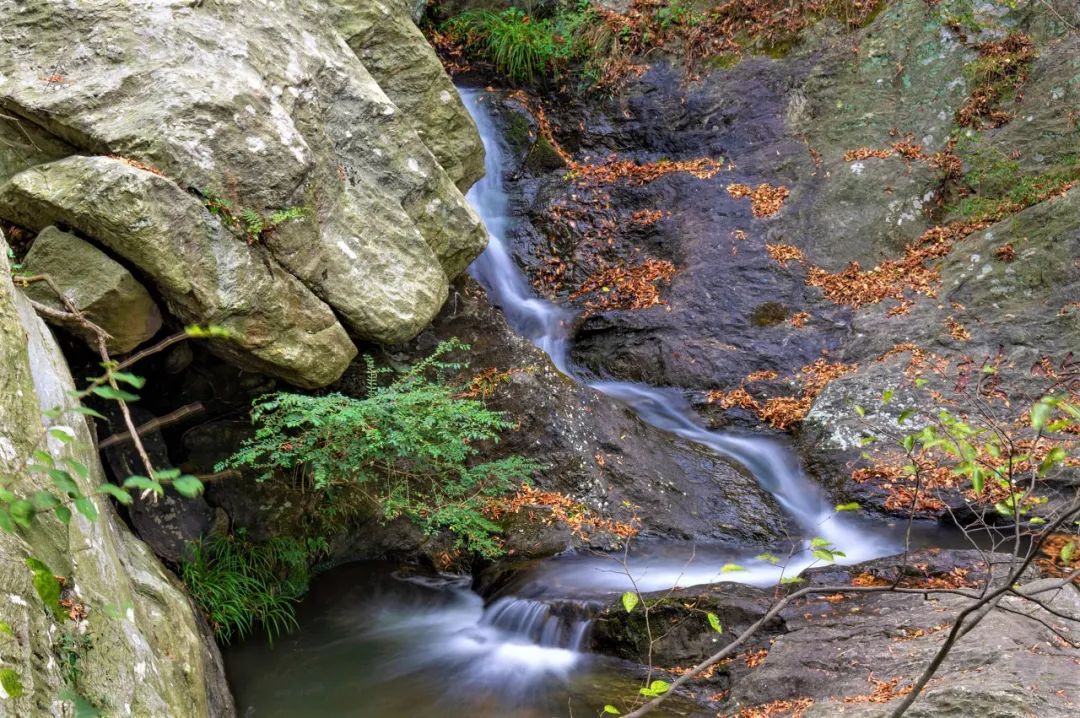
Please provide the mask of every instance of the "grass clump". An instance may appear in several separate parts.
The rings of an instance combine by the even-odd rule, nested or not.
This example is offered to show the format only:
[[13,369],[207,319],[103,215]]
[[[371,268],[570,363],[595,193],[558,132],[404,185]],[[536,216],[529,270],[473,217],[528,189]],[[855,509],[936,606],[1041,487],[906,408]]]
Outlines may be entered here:
[[241,530],[235,535],[223,536],[213,535],[190,545],[190,557],[181,563],[181,578],[189,592],[206,616],[218,640],[225,644],[238,637],[243,638],[257,625],[261,626],[270,640],[297,628],[294,607],[309,587],[311,560],[326,549],[326,541],[319,539],[301,540],[290,537],[276,537],[264,542],[254,542]]
[[579,30],[592,19],[593,14],[588,2],[581,2],[571,10],[562,10],[552,18],[538,19],[515,7],[498,10],[471,10],[451,18],[440,25],[439,30],[472,57],[490,62],[502,73],[514,81],[531,83],[545,77],[558,74],[565,63],[586,53],[588,48],[576,39]]
[[220,469],[243,468],[258,470],[261,480],[293,476],[323,499],[318,510],[330,513],[361,504],[379,511],[386,520],[407,516],[430,536],[448,530],[455,538],[456,547],[488,557],[500,555],[499,527],[482,513],[490,501],[515,489],[538,467],[518,455],[492,461],[478,461],[482,444],[493,442],[516,424],[502,413],[488,409],[482,401],[468,397],[467,386],[447,378],[468,366],[443,359],[450,352],[469,347],[455,340],[441,343],[432,355],[413,366],[399,371],[376,367],[368,356],[365,398],[356,398],[337,393],[317,397],[280,391],[255,401],[252,415],[257,431]]

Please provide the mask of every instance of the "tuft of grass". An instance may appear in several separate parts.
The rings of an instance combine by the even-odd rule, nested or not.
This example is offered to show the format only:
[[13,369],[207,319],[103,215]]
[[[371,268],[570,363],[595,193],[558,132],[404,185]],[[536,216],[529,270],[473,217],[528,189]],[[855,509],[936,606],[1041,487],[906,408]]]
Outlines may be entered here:
[[205,614],[218,640],[226,644],[235,638],[247,636],[256,625],[261,625],[270,641],[297,628],[294,606],[307,591],[311,575],[309,566],[314,556],[325,550],[325,540],[313,539],[305,542],[289,537],[276,537],[264,542],[253,542],[242,531],[230,536],[211,536],[190,545],[190,558],[181,563],[181,578],[190,593]]

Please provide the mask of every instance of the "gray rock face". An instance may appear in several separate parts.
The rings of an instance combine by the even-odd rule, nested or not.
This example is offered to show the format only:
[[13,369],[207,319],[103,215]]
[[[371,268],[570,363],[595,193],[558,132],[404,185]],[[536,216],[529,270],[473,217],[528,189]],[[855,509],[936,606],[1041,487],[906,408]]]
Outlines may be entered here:
[[[236,212],[268,218],[282,208],[305,207],[308,219],[278,226],[261,238],[272,256],[261,260],[268,268],[279,264],[338,312],[348,329],[368,341],[397,342],[415,335],[433,318],[446,298],[447,285],[484,247],[487,236],[459,190],[475,179],[482,159],[475,130],[422,36],[411,26],[405,4],[343,3],[321,0],[193,3],[183,0],[118,4],[95,0],[76,4],[0,2],[5,48],[0,64],[0,104],[17,120],[54,139],[47,152],[2,161],[3,175],[57,156],[66,144],[89,154],[119,155],[159,169],[182,189],[194,187],[229,201]],[[256,355],[247,361],[307,387],[334,380],[331,368],[303,375]],[[378,82],[331,24],[331,14],[376,71]],[[324,313],[311,325],[296,321],[298,331],[318,335],[326,329]],[[309,349],[282,336],[277,342],[284,353],[298,355]],[[331,356],[330,366],[340,368],[341,353]],[[378,81],[392,87],[396,105]],[[94,223],[108,224],[106,214]]]
[[[22,264],[29,273],[48,275],[69,300],[92,321],[112,336],[107,348],[114,353],[127,353],[157,333],[162,323],[160,310],[145,288],[124,267],[84,240],[54,227],[47,227],[39,233]],[[65,305],[46,284],[39,282],[29,286],[25,293],[36,301],[63,310]],[[67,326],[85,339],[96,350],[96,335],[78,326]]]
[[[21,697],[5,694],[0,704],[0,716],[65,716],[59,696],[69,686],[65,678],[64,636],[85,637],[83,647],[78,649],[78,691],[110,715],[226,717],[235,713],[217,648],[176,580],[119,521],[107,501],[95,499],[100,517],[92,523],[77,513],[66,527],[51,517],[42,517],[20,538],[0,531],[0,619],[12,628],[0,646],[3,665],[15,671],[23,688]],[[25,470],[45,426],[62,425],[74,431],[75,441],[66,445],[49,438],[43,446],[52,456],[76,459],[90,469],[81,489],[88,494],[105,479],[85,417],[69,410],[54,420],[43,420],[42,411],[66,404],[66,392],[75,389],[71,375],[50,331],[10,281],[5,242],[0,235],[0,361],[5,369],[0,375],[0,483],[21,495],[32,494],[44,480]],[[45,611],[22,561],[30,555],[44,561],[56,574],[65,576],[71,593],[90,610],[85,618],[58,620]]]
[[112,158],[76,156],[26,170],[0,189],[0,213],[31,230],[62,222],[98,242],[151,277],[172,313],[186,323],[222,325],[236,333],[234,339],[214,343],[214,349],[245,366],[280,376],[300,386],[321,386],[338,377],[355,354],[355,348],[329,308],[296,279],[267,258],[264,251],[233,236],[194,197],[169,180]]
[[396,6],[407,4],[400,0],[389,0],[386,4],[367,0],[331,0],[333,23],[368,70],[390,98],[405,115],[416,132],[457,186],[464,191],[483,175],[484,150],[474,125],[450,80],[443,72],[440,62],[410,17]]

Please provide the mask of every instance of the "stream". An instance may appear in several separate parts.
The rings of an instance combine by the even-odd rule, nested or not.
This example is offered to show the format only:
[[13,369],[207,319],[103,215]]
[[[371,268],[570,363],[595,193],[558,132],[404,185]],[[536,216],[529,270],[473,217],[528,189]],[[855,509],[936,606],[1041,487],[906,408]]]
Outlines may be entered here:
[[[504,183],[505,154],[481,89],[459,90],[477,125],[486,149],[486,175],[468,192],[468,199],[487,226],[491,243],[469,270],[514,329],[544,351],[561,372],[630,407],[642,421],[736,461],[748,469],[762,489],[772,494],[805,536],[803,548],[783,568],[753,557],[761,551],[667,543],[641,543],[625,557],[572,554],[541,561],[487,603],[470,589],[469,578],[406,576],[395,567],[375,563],[344,566],[319,577],[297,613],[301,629],[268,648],[260,636],[227,650],[226,659],[240,714],[257,718],[315,716],[486,718],[537,718],[596,715],[605,703],[636,692],[639,677],[631,665],[586,653],[589,611],[631,587],[629,571],[641,592],[727,580],[761,586],[773,585],[784,575],[794,575],[814,561],[807,550],[811,537],[822,537],[844,554],[843,563],[857,563],[899,552],[903,545],[902,532],[851,514],[837,514],[824,491],[805,475],[796,456],[783,443],[768,438],[705,429],[680,392],[588,377],[570,362],[567,329],[574,314],[536,296],[503,241],[511,219]],[[693,708],[672,700],[667,715],[695,715]],[[741,570],[722,572],[724,565],[735,563]]]

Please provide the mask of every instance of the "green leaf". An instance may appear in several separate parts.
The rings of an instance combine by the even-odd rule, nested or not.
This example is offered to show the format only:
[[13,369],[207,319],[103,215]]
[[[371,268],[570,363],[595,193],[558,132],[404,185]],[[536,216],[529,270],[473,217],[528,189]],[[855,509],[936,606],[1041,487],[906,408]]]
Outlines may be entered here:
[[1042,525],[1046,523],[1046,521],[1043,517],[1034,516],[1029,519],[1029,523],[1033,525]]
[[627,591],[622,594],[621,601],[624,608],[627,613],[632,612],[639,602],[639,597],[637,593],[633,591]]
[[810,544],[812,548],[818,548],[831,546],[831,542],[823,538],[819,537],[815,537],[811,540]]
[[1053,467],[1065,460],[1066,456],[1066,452],[1062,447],[1058,446],[1051,449],[1041,463],[1038,469],[1039,475],[1043,476],[1049,472]]
[[855,413],[860,417],[865,417],[865,409],[860,405],[855,404],[854,409]]
[[59,582],[51,569],[43,562],[36,558],[30,557],[25,560],[25,564],[30,570],[32,574],[32,583],[38,595],[47,609],[59,620],[63,620],[65,615],[59,603],[61,594]]
[[851,502],[847,503],[841,504],[836,505],[835,509],[839,512],[852,511],[856,511],[861,509],[860,503],[855,502]]
[[74,432],[68,427],[54,427],[48,430],[48,435],[60,441],[64,444],[67,444],[74,440]]
[[171,469],[156,470],[155,473],[154,478],[160,481],[170,480],[179,478],[181,474],[181,470],[178,468],[169,468]]
[[885,390],[882,395],[882,401],[885,405],[891,402],[894,396],[894,390],[890,388]]
[[115,380],[126,383],[132,386],[136,389],[142,389],[145,384],[145,378],[125,372],[113,372],[112,376]]
[[55,485],[63,492],[72,496],[76,496],[81,494],[79,486],[72,476],[66,471],[59,469],[50,469],[46,472],[50,477]]
[[830,562],[834,560],[834,556],[833,552],[823,549],[816,549],[811,552],[814,557],[824,561]]
[[172,482],[173,488],[184,497],[191,498],[198,496],[203,490],[203,484],[197,477],[186,475],[178,478]]
[[1047,399],[1043,399],[1033,405],[1030,411],[1031,421],[1031,427],[1037,431],[1042,429],[1045,425],[1053,409],[1053,402]]
[[1070,541],[1062,547],[1059,556],[1062,563],[1067,565],[1071,563],[1073,557],[1075,552],[1076,545],[1074,541]]
[[716,633],[721,634],[723,633],[723,629],[719,619],[717,615],[711,612],[706,612],[707,619],[710,626]]
[[621,712],[612,705],[608,704],[604,706],[603,711],[606,714],[621,715]]
[[55,464],[52,456],[47,452],[40,450],[36,450],[32,453],[32,457],[41,464],[46,467],[53,467]]
[[54,509],[55,516],[65,525],[69,523],[72,515],[70,509],[65,506],[59,506]]
[[94,522],[97,518],[98,514],[97,508],[92,499],[85,497],[79,497],[74,502],[75,509],[89,520]]
[[665,694],[670,688],[670,683],[662,680],[654,680],[648,687],[644,687],[639,690],[640,694],[650,697],[655,697]]
[[0,530],[9,533],[15,533],[16,528],[8,512],[4,509],[0,509]]
[[902,425],[916,413],[916,409],[910,408],[906,409],[900,413],[897,419],[897,424]]
[[164,489],[160,483],[144,476],[134,475],[125,479],[123,483],[123,488],[134,489],[141,491],[150,491],[159,495],[164,495]]
[[96,395],[104,399],[130,402],[136,401],[140,398],[138,396],[129,392],[106,385],[93,387],[92,392]]
[[107,421],[106,417],[99,412],[89,407],[78,405],[71,408],[77,413]]
[[920,377],[914,380],[914,383],[917,388],[920,388],[924,386],[929,383],[927,379]]
[[100,485],[97,490],[97,493],[110,495],[122,504],[129,505],[132,503],[132,498],[126,490],[111,483],[106,482]]
[[11,518],[16,524],[25,528],[29,528],[37,511],[34,506],[30,501],[24,500],[19,500],[12,503],[8,508]]
[[770,553],[765,552],[754,557],[758,560],[765,561],[771,564],[775,565],[780,562],[780,558]]
[[781,578],[780,583],[783,584],[791,584],[800,583],[804,581],[801,577],[795,576]]
[[2,668],[0,671],[0,687],[2,687],[7,698],[18,698],[23,696],[24,692],[24,688],[19,675],[13,668]]
[[64,463],[68,465],[72,470],[82,478],[85,479],[89,479],[89,471],[85,465],[75,459],[69,458],[65,458]]
[[740,565],[732,563],[728,563],[723,565],[721,569],[721,573],[724,573],[736,571],[745,571],[746,569]]
[[10,636],[14,635],[13,629],[9,623],[5,621],[0,621],[0,634],[4,634]]
[[971,477],[972,486],[974,493],[981,494],[983,491],[985,483],[985,476],[980,472],[974,472]]
[[50,510],[61,503],[60,501],[55,495],[48,491],[39,491],[34,494],[33,499],[35,506],[42,510]]

